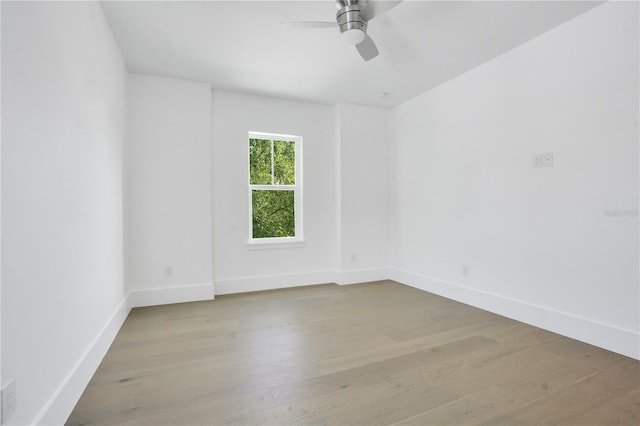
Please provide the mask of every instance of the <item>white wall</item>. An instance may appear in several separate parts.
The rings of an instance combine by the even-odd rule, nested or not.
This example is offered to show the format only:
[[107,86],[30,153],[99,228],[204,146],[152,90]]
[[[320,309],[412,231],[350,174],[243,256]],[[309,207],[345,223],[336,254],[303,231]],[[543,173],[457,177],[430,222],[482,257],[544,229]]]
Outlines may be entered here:
[[337,105],[336,124],[338,131],[337,164],[338,222],[339,283],[354,283],[388,278],[389,260],[389,184],[390,110],[345,104]]
[[[212,258],[211,163],[210,119],[211,93],[209,84],[136,74],[129,74],[129,112],[126,195],[126,280],[128,288],[134,291],[133,305],[143,305],[213,298]],[[172,267],[172,273],[168,273],[167,267]]]
[[[607,3],[453,80],[396,108],[393,112],[394,161],[392,190],[393,278],[640,358],[638,242],[638,3]],[[556,164],[551,168],[532,168],[533,154],[554,152]],[[626,211],[631,217],[607,217],[607,209]],[[462,274],[462,264],[469,266],[469,276]]]
[[[124,128],[126,69],[98,2],[49,3],[2,2],[2,363],[2,385],[15,379],[17,394],[17,413],[9,420],[11,424],[53,423],[65,420],[51,412],[52,404],[70,410],[75,402],[61,389],[79,369],[86,367],[82,361],[105,326],[119,310],[124,296],[123,280],[122,203],[122,151]],[[87,381],[93,372],[89,369],[81,374]]]
[[[345,104],[337,107],[217,91],[211,97],[208,85],[187,81],[133,74],[129,81],[129,147],[127,151],[126,240],[127,284],[136,293],[131,303],[138,305],[202,299],[209,295],[213,268],[217,294],[337,281],[347,283],[386,278],[388,262],[388,170],[389,111]],[[303,136],[304,202],[303,215],[305,243],[303,247],[256,249],[248,246],[247,134],[250,130]],[[341,235],[336,235],[336,220],[345,226]],[[167,265],[173,265],[173,276],[166,276]],[[335,164],[335,156],[342,156],[341,167]],[[210,149],[213,143],[213,162]]]
[[[216,294],[328,282],[334,281],[335,255],[335,242],[334,153],[335,145],[334,108],[330,106],[218,91],[213,91],[212,103],[213,179],[214,270]],[[249,131],[296,135],[303,136],[303,175],[304,247],[272,249],[251,249],[247,244],[249,238],[247,140]]]

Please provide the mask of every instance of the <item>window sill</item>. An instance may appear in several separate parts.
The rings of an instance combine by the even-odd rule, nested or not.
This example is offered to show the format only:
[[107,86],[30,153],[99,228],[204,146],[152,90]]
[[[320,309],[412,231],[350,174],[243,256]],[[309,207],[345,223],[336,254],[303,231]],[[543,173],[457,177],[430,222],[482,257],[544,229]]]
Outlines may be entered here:
[[266,239],[264,240],[250,240],[247,244],[249,250],[277,249],[300,248],[305,247],[307,241],[301,240],[291,240],[293,241],[279,240],[275,241]]

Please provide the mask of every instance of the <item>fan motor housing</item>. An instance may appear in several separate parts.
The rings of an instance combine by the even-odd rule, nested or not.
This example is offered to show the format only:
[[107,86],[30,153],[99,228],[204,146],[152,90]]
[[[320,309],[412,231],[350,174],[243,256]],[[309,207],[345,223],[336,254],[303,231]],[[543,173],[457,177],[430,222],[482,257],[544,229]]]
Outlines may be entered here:
[[366,20],[362,18],[361,13],[362,9],[366,6],[367,1],[339,0],[336,3],[336,7],[342,6],[339,9],[336,15],[337,22],[339,26],[341,33],[354,29],[360,30],[366,33],[367,25]]

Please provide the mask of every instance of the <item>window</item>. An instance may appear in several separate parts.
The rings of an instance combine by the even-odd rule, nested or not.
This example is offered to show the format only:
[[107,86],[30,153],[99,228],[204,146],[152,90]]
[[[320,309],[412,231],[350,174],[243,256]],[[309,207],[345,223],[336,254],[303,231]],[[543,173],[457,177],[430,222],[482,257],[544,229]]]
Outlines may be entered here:
[[249,132],[249,187],[250,237],[248,241],[252,244],[301,242],[302,238],[302,175],[301,170],[302,138],[298,136],[292,136]]

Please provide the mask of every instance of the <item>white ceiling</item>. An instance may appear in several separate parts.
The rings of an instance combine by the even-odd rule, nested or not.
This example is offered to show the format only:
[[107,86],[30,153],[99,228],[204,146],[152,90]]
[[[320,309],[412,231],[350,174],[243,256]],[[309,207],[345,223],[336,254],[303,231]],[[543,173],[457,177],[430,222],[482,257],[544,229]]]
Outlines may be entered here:
[[[335,21],[334,0],[312,1],[102,1],[103,8],[128,65],[130,71],[190,79],[210,83],[214,88],[333,104],[341,102],[386,107],[392,107],[463,73],[563,23],[600,3],[591,1],[405,1],[369,23],[368,33],[376,42],[381,55],[365,63],[353,47],[341,41],[338,28],[312,29],[290,29],[279,24],[288,21]],[[386,99],[375,95],[381,92],[388,92]]]

